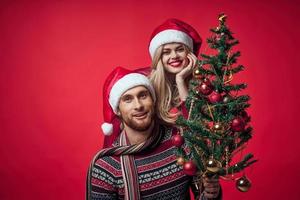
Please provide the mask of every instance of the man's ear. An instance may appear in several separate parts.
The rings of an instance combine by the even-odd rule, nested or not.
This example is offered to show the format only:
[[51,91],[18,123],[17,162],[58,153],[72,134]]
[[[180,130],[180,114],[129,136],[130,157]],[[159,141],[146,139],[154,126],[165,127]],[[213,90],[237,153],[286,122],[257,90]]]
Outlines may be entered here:
[[120,110],[119,112],[119,108],[116,113],[116,114],[119,118],[121,115]]

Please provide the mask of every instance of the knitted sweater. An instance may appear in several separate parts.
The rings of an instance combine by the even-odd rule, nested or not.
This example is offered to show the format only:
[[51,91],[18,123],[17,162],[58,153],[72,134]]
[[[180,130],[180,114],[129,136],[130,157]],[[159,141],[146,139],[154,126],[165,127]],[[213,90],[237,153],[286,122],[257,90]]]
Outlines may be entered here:
[[[176,148],[172,143],[171,139],[173,132],[168,128],[159,146],[154,149],[150,149],[142,152],[134,156],[137,169],[140,188],[140,195],[142,200],[181,200],[190,199],[189,191],[189,187],[191,183],[191,177],[186,175],[183,171],[182,166],[178,165],[177,162],[175,152]],[[119,156],[108,156],[99,158],[95,163],[92,169],[91,185],[91,196],[93,200],[109,200],[124,199],[124,182],[122,175],[121,165]],[[118,145],[116,142],[114,145]]]

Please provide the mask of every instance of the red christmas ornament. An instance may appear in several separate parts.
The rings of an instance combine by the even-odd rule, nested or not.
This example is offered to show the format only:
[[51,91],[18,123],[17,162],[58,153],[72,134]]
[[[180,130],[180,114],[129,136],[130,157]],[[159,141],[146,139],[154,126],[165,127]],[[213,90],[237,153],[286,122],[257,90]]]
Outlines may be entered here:
[[211,83],[208,79],[204,79],[200,85],[199,87],[199,91],[204,95],[208,95],[212,93],[213,89],[213,87]]
[[213,92],[209,95],[209,101],[212,103],[217,103],[222,101],[222,95],[219,93],[215,91]]
[[178,114],[179,111],[177,107],[174,107],[170,109],[169,112],[169,113],[174,114]]
[[184,138],[180,135],[174,135],[172,138],[172,142],[174,146],[178,147],[182,146],[184,142]]
[[231,125],[231,129],[234,131],[243,131],[245,127],[245,123],[242,117],[237,117],[233,119]]
[[243,110],[242,112],[241,110],[240,116],[243,118],[244,122],[249,122],[250,120],[250,118],[247,112]]
[[192,160],[189,161],[184,163],[183,168],[184,172],[188,175],[190,176],[194,176],[195,175],[197,171],[197,167],[196,166]]

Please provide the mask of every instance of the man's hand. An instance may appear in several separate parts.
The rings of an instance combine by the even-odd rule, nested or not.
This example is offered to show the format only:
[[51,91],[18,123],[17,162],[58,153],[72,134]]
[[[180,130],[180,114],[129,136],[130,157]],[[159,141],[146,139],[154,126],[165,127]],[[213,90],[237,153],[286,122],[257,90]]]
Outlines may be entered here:
[[209,199],[217,198],[220,192],[220,186],[219,179],[215,177],[210,177],[210,178],[205,176],[204,178],[203,176],[203,183],[204,189],[203,193],[206,198]]

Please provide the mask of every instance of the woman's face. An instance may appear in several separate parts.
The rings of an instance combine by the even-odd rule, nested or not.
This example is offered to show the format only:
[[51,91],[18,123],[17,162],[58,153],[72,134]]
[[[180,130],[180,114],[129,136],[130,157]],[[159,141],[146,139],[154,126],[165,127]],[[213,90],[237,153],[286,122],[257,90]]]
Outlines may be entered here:
[[188,65],[188,57],[187,59],[188,52],[184,45],[180,43],[172,43],[168,44],[165,44],[162,50],[162,54],[161,59],[165,70],[170,73],[175,74],[179,73],[180,71]]

